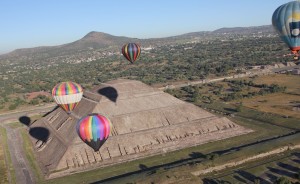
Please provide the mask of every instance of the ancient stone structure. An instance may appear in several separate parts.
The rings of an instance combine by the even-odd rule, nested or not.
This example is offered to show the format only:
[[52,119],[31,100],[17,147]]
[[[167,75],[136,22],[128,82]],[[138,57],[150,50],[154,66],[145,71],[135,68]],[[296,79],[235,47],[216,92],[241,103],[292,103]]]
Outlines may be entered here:
[[[48,178],[56,177],[72,173],[106,166],[127,161],[189,147],[248,133],[252,131],[236,124],[225,117],[218,117],[192,104],[187,103],[159,90],[138,81],[119,79],[101,85],[93,90],[84,92],[84,96],[82,100],[71,115],[66,114],[61,108],[58,108],[33,124],[32,129],[44,129],[45,137],[32,135],[32,141],[35,146],[36,155],[42,168]],[[112,122],[113,126],[111,136],[101,148],[99,152],[95,152],[79,139],[75,130],[76,122],[83,116],[91,113],[100,113],[108,116]]]

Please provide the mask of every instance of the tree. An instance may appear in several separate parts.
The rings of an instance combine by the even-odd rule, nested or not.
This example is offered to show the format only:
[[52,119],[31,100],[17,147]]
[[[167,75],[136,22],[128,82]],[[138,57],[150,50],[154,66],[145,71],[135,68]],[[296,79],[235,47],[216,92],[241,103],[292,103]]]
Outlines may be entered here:
[[17,104],[12,104],[9,106],[9,110],[15,110],[17,108]]
[[29,104],[34,105],[40,104],[39,103],[38,99],[34,98],[36,99],[32,99],[29,103]]
[[195,87],[194,93],[193,93],[192,97],[192,101],[197,103],[198,102],[200,101],[201,97],[201,95],[198,87]]
[[242,112],[243,104],[241,101],[236,109],[237,112]]
[[210,95],[209,95],[208,99],[210,104],[212,104],[214,101],[213,97]]

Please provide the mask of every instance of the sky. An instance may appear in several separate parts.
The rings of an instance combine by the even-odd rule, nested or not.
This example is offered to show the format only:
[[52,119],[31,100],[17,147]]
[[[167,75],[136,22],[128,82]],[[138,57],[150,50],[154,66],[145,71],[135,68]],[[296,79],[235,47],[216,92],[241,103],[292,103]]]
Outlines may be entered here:
[[6,53],[19,48],[27,48],[41,46],[50,46],[63,44],[75,41],[81,38],[91,31],[95,31],[102,32],[117,36],[124,36],[136,38],[157,38],[178,35],[191,32],[204,31],[210,31],[225,27],[244,27],[253,26],[270,25],[272,15],[275,9],[290,0],[185,0],[79,0],[50,0],[46,1],[30,0],[0,0],[0,54]]

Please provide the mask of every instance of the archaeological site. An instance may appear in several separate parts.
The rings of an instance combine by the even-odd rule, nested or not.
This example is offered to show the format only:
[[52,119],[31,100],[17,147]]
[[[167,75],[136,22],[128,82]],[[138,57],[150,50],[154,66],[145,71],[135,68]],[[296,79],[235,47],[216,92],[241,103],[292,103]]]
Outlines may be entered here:
[[[120,79],[104,83],[92,90],[85,90],[81,101],[75,109],[69,116],[62,108],[57,108],[38,121],[34,122],[31,126],[31,130],[36,130],[36,133],[31,135],[31,139],[34,146],[35,154],[36,158],[46,177],[51,178],[67,175],[71,173],[94,169],[128,161],[181,149],[248,133],[253,131],[236,124],[225,117],[219,117],[204,110],[192,104],[180,100],[162,91],[147,85],[141,82],[132,80]],[[111,121],[113,126],[110,137],[108,139],[98,152],[94,152],[94,150],[88,146],[78,137],[75,129],[76,123],[80,118],[91,113],[99,113],[107,116]],[[37,135],[40,133],[44,133],[44,135]]]

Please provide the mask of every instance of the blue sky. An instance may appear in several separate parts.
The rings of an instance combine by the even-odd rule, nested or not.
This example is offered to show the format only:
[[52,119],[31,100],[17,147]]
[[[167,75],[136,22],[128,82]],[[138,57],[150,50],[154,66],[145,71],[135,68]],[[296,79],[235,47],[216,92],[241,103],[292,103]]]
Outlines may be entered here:
[[58,45],[74,41],[79,39],[91,31],[96,31],[103,32],[118,36],[123,36],[139,38],[152,38],[172,36],[190,32],[201,31],[209,31],[224,27],[252,26],[267,25],[271,24],[271,17],[275,9],[282,4],[289,2],[288,0],[199,0],[89,0],[50,0],[46,1],[30,0],[0,0],[0,54],[8,52],[18,48],[26,48],[30,47]]

